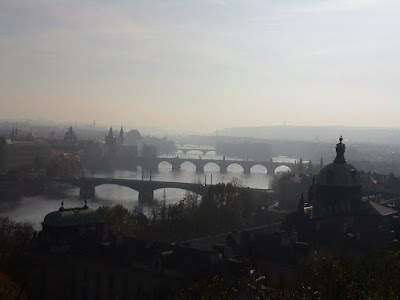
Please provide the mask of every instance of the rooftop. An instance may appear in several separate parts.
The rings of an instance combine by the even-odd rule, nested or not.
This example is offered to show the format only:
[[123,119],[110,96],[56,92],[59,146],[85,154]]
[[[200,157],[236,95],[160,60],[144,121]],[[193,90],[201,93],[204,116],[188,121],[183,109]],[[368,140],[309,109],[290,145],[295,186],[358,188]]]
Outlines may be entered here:
[[98,213],[94,210],[90,209],[86,206],[78,208],[73,208],[65,209],[63,206],[57,211],[52,212],[46,215],[42,224],[43,225],[57,227],[67,227],[74,226],[95,224],[103,222],[101,218]]

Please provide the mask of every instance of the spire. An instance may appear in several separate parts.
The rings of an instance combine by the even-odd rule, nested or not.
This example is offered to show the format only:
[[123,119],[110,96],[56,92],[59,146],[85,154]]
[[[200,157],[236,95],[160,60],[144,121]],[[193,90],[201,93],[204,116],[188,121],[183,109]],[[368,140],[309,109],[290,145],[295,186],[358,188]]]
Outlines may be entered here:
[[334,161],[334,163],[346,163],[346,161],[344,155],[346,147],[345,144],[342,143],[343,139],[342,134],[339,139],[339,143],[336,146],[336,151],[337,155]]
[[109,136],[113,136],[113,131],[112,127],[110,127],[109,132],[108,136],[109,134]]
[[119,146],[122,146],[124,143],[125,138],[124,137],[124,133],[123,126],[121,126],[120,132],[118,138],[117,137],[117,142]]

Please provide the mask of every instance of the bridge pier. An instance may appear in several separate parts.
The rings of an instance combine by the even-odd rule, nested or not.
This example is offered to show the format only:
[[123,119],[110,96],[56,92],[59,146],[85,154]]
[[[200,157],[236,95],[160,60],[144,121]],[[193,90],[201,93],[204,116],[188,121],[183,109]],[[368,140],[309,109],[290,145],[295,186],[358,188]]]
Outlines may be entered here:
[[95,186],[88,185],[84,185],[80,187],[80,198],[84,199],[88,198],[89,199],[94,199],[95,195]]
[[177,162],[171,162],[172,167],[172,171],[176,171],[177,172],[181,170],[181,166],[179,161],[175,161]]
[[251,167],[249,166],[242,166],[244,170],[244,174],[250,174],[250,171]]
[[139,192],[138,199],[140,204],[144,204],[144,203],[153,201],[154,199],[154,191],[150,189],[143,188],[139,190]]
[[219,165],[220,169],[220,173],[227,173],[227,165]]
[[196,172],[199,173],[204,173],[204,165],[196,165]]
[[173,164],[172,169],[172,171],[177,172],[181,171],[180,170],[180,166],[174,166]]

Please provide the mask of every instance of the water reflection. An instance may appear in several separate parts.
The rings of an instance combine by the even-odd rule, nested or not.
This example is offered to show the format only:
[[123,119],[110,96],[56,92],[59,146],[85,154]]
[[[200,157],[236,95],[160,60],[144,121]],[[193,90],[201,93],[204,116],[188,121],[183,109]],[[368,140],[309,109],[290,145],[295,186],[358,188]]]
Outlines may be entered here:
[[[188,163],[183,163],[179,172],[172,171],[171,164],[164,162],[159,164],[159,172],[151,174],[152,181],[192,182],[209,183],[227,183],[234,180],[239,182],[246,186],[257,188],[268,188],[270,175],[265,167],[257,165],[251,169],[251,174],[243,174],[243,168],[239,165],[235,164],[229,165],[227,173],[220,173],[218,165],[209,162],[205,167],[205,173],[196,173],[194,164]],[[0,204],[0,215],[5,215],[16,221],[28,221],[33,223],[38,230],[44,216],[49,212],[59,209],[62,200],[65,207],[75,207],[84,205],[84,201],[79,198],[79,189],[75,188],[71,188],[63,199],[59,198],[42,196],[29,197],[25,197],[16,203]],[[103,205],[111,205],[120,204],[130,209],[138,205],[138,192],[129,188],[116,185],[105,184],[97,187],[95,191],[96,199],[88,200],[88,206],[95,209]],[[124,179],[142,179],[142,170],[138,169],[137,171],[125,171],[119,170],[112,172],[106,172],[94,174],[94,177]],[[182,199],[185,195],[186,191],[178,189],[165,189],[165,197],[167,203],[173,203]],[[159,189],[154,192],[154,197],[161,200],[164,198],[164,189]],[[204,155],[200,155],[203,159],[222,159],[222,157],[208,153]],[[187,154],[177,154],[183,158],[198,158],[199,155]],[[149,172],[143,172],[144,180],[149,180],[150,176]],[[228,160],[233,160],[236,158],[225,158]],[[291,162],[286,160],[281,163]]]

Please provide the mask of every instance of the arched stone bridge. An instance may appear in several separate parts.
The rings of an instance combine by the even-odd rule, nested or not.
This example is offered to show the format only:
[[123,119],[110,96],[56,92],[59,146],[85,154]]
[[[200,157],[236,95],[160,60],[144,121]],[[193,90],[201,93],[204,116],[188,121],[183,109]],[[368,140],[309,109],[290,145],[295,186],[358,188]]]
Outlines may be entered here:
[[207,154],[209,152],[215,152],[216,150],[215,148],[211,147],[179,147],[178,145],[177,150],[182,151],[183,154],[186,154],[191,151],[196,151],[201,153],[202,154]]
[[[206,195],[210,186],[197,183],[166,182],[164,181],[148,181],[124,179],[102,178],[89,178],[70,177],[66,178],[49,178],[45,181],[52,181],[69,184],[80,188],[80,196],[83,198],[94,198],[95,194],[95,187],[104,184],[113,184],[130,188],[138,192],[139,194],[138,200],[142,203],[153,200],[155,190],[167,188],[176,188],[189,191],[198,194],[202,197]],[[244,188],[237,188],[240,189],[246,189],[250,191],[253,197],[260,199],[267,197],[271,197],[273,194],[272,190],[266,189]]]
[[218,166],[221,173],[226,173],[229,166],[234,164],[239,165],[243,168],[243,172],[246,174],[250,174],[251,168],[258,165],[264,166],[269,174],[274,174],[277,168],[283,166],[287,167],[295,172],[296,167],[296,163],[286,163],[270,161],[261,161],[239,160],[225,160],[193,158],[165,157],[154,157],[152,158],[142,158],[137,161],[137,165],[139,165],[146,170],[157,171],[159,167],[160,163],[165,162],[169,163],[172,167],[172,171],[178,171],[181,169],[181,165],[185,162],[189,162],[193,164],[196,168],[196,172],[204,172],[204,169],[207,164],[214,164]]

